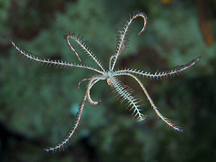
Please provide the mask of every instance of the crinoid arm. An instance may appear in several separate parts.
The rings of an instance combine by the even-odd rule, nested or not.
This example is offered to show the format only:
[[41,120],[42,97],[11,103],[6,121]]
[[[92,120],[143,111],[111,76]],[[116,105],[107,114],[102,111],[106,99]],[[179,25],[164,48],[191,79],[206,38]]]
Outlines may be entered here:
[[89,81],[91,79],[89,78],[85,78],[81,80],[78,84],[78,91],[80,87],[80,85],[81,83],[85,81]]
[[70,142],[70,140],[75,132],[80,122],[82,113],[83,111],[84,105],[87,98],[87,94],[85,94],[85,95],[82,102],[81,103],[79,110],[77,113],[77,118],[72,129],[70,129],[68,133],[63,140],[58,143],[54,146],[50,147],[48,147],[45,149],[44,150],[48,152],[50,151],[55,152],[58,150],[60,150],[58,151],[64,150],[65,146],[66,148]]
[[185,71],[193,66],[197,63],[198,63],[201,58],[202,57],[198,57],[198,58],[193,60],[187,64],[185,65],[178,66],[170,70],[166,71],[158,71],[154,73],[146,71],[143,71],[135,69],[124,69],[116,71],[117,74],[119,72],[122,73],[126,72],[130,73],[137,74],[146,78],[155,79],[161,79],[169,77],[172,77],[176,75],[177,73],[177,75],[184,71]]
[[132,23],[135,18],[139,17],[143,18],[144,22],[143,26],[141,30],[138,34],[137,36],[138,36],[143,32],[144,32],[145,29],[147,24],[147,17],[144,12],[140,12],[138,13],[133,15],[132,18],[130,15],[130,19],[123,25],[122,29],[118,30],[117,33],[118,34],[117,39],[117,43],[116,50],[115,54],[110,57],[109,64],[109,70],[113,70],[119,55],[125,50],[129,42],[129,40],[127,36],[128,34],[129,36],[129,27]]
[[9,40],[9,41],[14,48],[22,55],[28,59],[30,60],[28,61],[33,61],[38,62],[38,63],[43,65],[46,64],[46,68],[48,65],[49,67],[52,66],[58,68],[58,67],[65,68],[71,67],[87,69],[103,74],[104,72],[97,69],[93,67],[85,65],[73,63],[64,61],[54,60],[46,59],[42,59],[32,54],[30,54],[26,52],[17,46],[16,45],[12,40]]
[[90,80],[87,86],[87,92],[86,90],[87,98],[87,99],[90,105],[95,106],[100,104],[101,102],[101,100],[97,101],[93,101],[91,98],[90,93],[91,88],[99,81],[101,80],[105,80],[105,77],[102,75],[96,75],[92,77],[88,80]]
[[70,33],[66,33],[64,37],[66,39],[67,43],[70,48],[76,55],[81,64],[82,64],[82,62],[80,58],[78,53],[77,52],[74,48],[69,41],[69,38],[73,39],[79,46],[82,50],[83,49],[86,54],[91,57],[93,61],[100,67],[103,72],[105,72],[105,71],[102,65],[96,57],[90,50],[89,47],[87,47],[86,43],[82,41],[82,36],[80,39],[79,36],[77,38],[74,32],[72,35]]
[[115,76],[122,75],[130,76],[131,77],[135,79],[142,89],[143,91],[150,103],[158,117],[163,120],[166,124],[177,131],[183,132],[183,130],[175,124],[171,122],[172,121],[162,115],[159,111],[157,107],[155,105],[153,101],[149,95],[146,89],[142,83],[137,77],[132,74],[128,73],[123,73],[123,72],[121,73],[115,73]]
[[126,86],[119,82],[116,78],[112,77],[107,80],[108,84],[109,85],[110,85],[113,90],[113,93],[117,95],[116,96],[119,100],[121,97],[121,103],[125,101],[126,99],[127,103],[126,105],[127,107],[125,108],[130,110],[128,111],[133,111],[132,115],[135,119],[138,122],[143,121],[147,116],[141,113],[141,110],[138,108],[142,105],[138,104],[142,101],[139,99],[138,99],[131,95],[131,89],[127,86]]

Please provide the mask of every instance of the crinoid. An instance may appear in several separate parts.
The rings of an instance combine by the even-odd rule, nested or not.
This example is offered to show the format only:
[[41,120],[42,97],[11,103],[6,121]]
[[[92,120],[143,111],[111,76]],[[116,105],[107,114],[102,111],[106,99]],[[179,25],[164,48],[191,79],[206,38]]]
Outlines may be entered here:
[[[129,27],[132,24],[133,20],[139,17],[143,18],[144,22],[143,26],[141,30],[137,36],[138,36],[145,30],[147,23],[147,17],[144,13],[140,12],[130,17],[120,30],[117,31],[118,35],[117,40],[117,44],[115,54],[111,55],[109,62],[109,66],[108,70],[104,69],[104,68],[100,62],[81,39],[74,34],[66,34],[64,37],[68,45],[73,52],[77,57],[80,63],[79,64],[63,61],[46,59],[42,59],[32,54],[27,53],[18,47],[14,42],[10,40],[10,42],[17,51],[22,55],[31,60],[51,66],[51,65],[55,66],[81,68],[91,70],[96,72],[99,74],[81,80],[78,85],[78,89],[82,81],[88,81],[87,88],[84,96],[77,113],[77,118],[72,129],[71,128],[69,132],[65,138],[54,146],[44,149],[48,152],[49,151],[63,150],[64,148],[69,142],[75,131],[80,123],[81,117],[86,100],[93,106],[99,105],[102,101],[94,101],[91,99],[90,92],[91,88],[100,80],[106,80],[108,85],[112,88],[115,94],[120,98],[122,102],[125,101],[127,102],[127,108],[131,111],[133,116],[138,122],[143,121],[146,117],[146,115],[142,114],[140,108],[140,101],[132,95],[130,89],[125,85],[118,80],[117,77],[122,76],[128,76],[133,78],[140,86],[150,103],[158,117],[164,121],[168,125],[172,128],[177,131],[182,131],[179,127],[161,114],[151,98],[148,93],[142,82],[138,79],[137,75],[140,76],[152,79],[161,79],[178,74],[188,69],[197,63],[200,59],[200,56],[196,59],[185,65],[179,66],[168,71],[157,72],[153,73],[140,70],[127,68],[125,69],[116,70],[114,69],[119,56],[125,50],[127,46],[129,41],[128,37]],[[69,41],[69,39],[74,40],[87,55],[95,62],[99,69],[82,64],[81,58]]]

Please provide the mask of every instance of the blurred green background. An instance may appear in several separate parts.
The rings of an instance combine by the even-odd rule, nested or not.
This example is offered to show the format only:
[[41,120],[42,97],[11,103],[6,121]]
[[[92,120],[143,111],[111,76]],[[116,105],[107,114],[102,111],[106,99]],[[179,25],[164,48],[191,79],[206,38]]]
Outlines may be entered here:
[[[69,162],[129,162],[133,161],[160,162],[183,162],[194,161],[199,162],[216,160],[216,88],[215,84],[216,76],[216,45],[215,41],[216,31],[216,0],[210,0],[133,0],[24,0],[20,1],[14,0],[0,0],[0,148],[0,162],[47,162],[54,161]],[[86,103],[79,128],[68,148],[63,151],[55,153],[46,153],[43,149],[59,142],[66,134],[76,118],[76,113],[85,93],[87,82],[83,82],[79,90],[77,88],[79,81],[96,73],[91,71],[75,68],[56,68],[42,66],[37,63],[26,60],[16,52],[9,43],[8,39],[13,40],[19,47],[44,59],[48,58],[78,63],[76,56],[70,50],[63,38],[65,32],[75,32],[84,36],[83,40],[88,40],[88,45],[107,69],[109,57],[114,54],[116,46],[116,32],[130,15],[139,11],[145,12],[149,18],[146,30],[139,37],[135,37],[142,27],[144,21],[138,17],[131,26],[131,32],[129,45],[117,62],[116,69],[125,67],[154,72],[168,70],[178,65],[183,65],[200,56],[202,60],[186,72],[177,77],[160,80],[151,80],[140,77],[142,81],[160,112],[184,129],[183,133],[176,132],[159,120],[137,83],[126,77],[119,78],[134,90],[134,94],[143,100],[143,113],[148,116],[145,121],[138,123],[132,119],[131,112],[125,111],[125,102],[121,104],[105,81],[97,83],[92,89],[91,93],[93,100],[103,100],[99,106],[93,107]],[[81,51],[79,51],[83,64],[95,66],[92,60]]]

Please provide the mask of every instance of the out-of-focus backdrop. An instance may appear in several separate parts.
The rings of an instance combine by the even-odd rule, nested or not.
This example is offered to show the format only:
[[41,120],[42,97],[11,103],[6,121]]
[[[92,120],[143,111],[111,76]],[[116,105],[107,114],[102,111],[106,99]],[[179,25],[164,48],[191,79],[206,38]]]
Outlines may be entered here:
[[[216,157],[216,72],[216,0],[210,0],[116,0],[1,0],[0,5],[0,162],[53,162],[57,161],[66,162],[139,162],[143,161],[156,162],[215,161]],[[200,56],[200,62],[181,75],[157,81],[141,78],[142,81],[160,112],[184,129],[183,133],[176,132],[159,120],[137,83],[126,77],[119,78],[134,90],[134,95],[143,100],[142,112],[148,116],[145,121],[138,123],[132,119],[131,112],[125,110],[126,101],[121,104],[105,81],[97,83],[90,92],[94,100],[103,100],[99,106],[93,107],[86,103],[79,128],[68,148],[63,151],[55,153],[46,153],[43,149],[48,146],[52,146],[61,140],[66,134],[76,118],[76,113],[85,93],[87,82],[83,82],[78,90],[77,85],[83,78],[87,78],[96,73],[90,71],[76,68],[55,68],[42,66],[37,63],[29,61],[19,55],[9,43],[8,39],[12,40],[21,48],[42,58],[48,58],[78,63],[76,56],[69,48],[63,38],[65,32],[74,32],[78,35],[84,36],[83,40],[87,40],[90,47],[102,64],[107,68],[109,57],[114,54],[116,46],[116,29],[120,29],[122,23],[129,19],[129,15],[139,11],[144,12],[148,15],[148,22],[146,30],[139,37],[135,37],[142,27],[144,21],[138,17],[130,27],[132,31],[129,37],[129,45],[117,62],[116,69],[128,67],[154,72],[168,70],[178,65],[183,65]],[[79,51],[83,64],[95,66],[92,60],[81,51]]]

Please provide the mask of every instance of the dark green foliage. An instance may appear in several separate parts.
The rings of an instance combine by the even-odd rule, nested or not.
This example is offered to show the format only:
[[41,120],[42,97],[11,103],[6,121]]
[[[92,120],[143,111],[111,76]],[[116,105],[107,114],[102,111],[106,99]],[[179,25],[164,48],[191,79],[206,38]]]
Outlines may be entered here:
[[[2,136],[5,132],[1,132],[0,140],[1,146],[5,146],[0,150],[5,161],[77,161],[81,159],[85,161],[106,161],[110,159],[114,161],[182,161],[214,161],[215,157],[215,115],[215,98],[216,94],[215,85],[215,70],[216,66],[215,43],[211,46],[206,46],[198,26],[195,2],[174,1],[166,6],[158,0],[148,1],[136,1],[132,6],[130,1],[123,3],[123,1],[103,1],[95,0],[90,3],[85,0],[66,1],[33,1],[29,0],[21,1],[3,0],[0,4],[0,121],[10,132],[22,134],[24,139],[20,140],[13,136],[8,136],[8,142],[6,147]],[[140,123],[131,120],[131,114],[123,110],[125,105],[119,105],[119,101],[114,98],[109,87],[101,84],[91,90],[93,98],[104,101],[97,107],[92,107],[87,104],[81,122],[81,126],[71,145],[66,151],[54,154],[41,150],[51,144],[55,143],[64,136],[75,117],[71,112],[74,104],[79,104],[85,91],[86,83],[82,83],[79,92],[77,88],[78,82],[90,72],[73,69],[65,70],[41,67],[33,63],[29,63],[17,55],[8,42],[9,38],[19,42],[19,46],[43,58],[62,59],[72,61],[77,59],[68,48],[62,36],[68,31],[80,33],[92,48],[104,65],[109,57],[115,49],[115,31],[128,15],[134,11],[144,11],[148,16],[148,26],[144,34],[137,38],[135,34],[131,34],[129,47],[120,59],[125,60],[140,53],[139,57],[130,66],[154,71],[154,67],[161,70],[167,70],[177,65],[185,64],[198,56],[202,56],[201,62],[194,68],[183,75],[163,81],[144,81],[144,84],[157,105],[160,111],[184,128],[184,133],[178,133],[165,126],[163,122],[158,120],[148,102],[144,100],[145,105],[142,107],[145,114],[150,114],[146,120]],[[91,65],[86,56],[82,55],[82,62]],[[139,31],[138,22],[132,25],[133,31]],[[140,51],[151,53],[148,57],[142,56]],[[137,84],[131,87],[137,92]],[[126,78],[122,78],[127,83],[131,81]],[[88,142],[81,142],[87,136]],[[152,52],[155,57],[151,57]],[[105,89],[103,93],[100,89]]]

